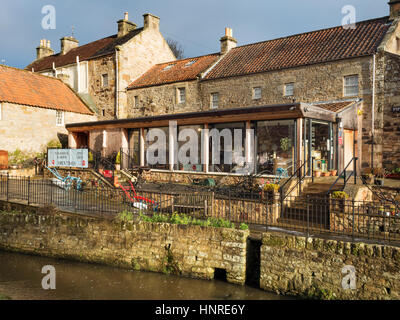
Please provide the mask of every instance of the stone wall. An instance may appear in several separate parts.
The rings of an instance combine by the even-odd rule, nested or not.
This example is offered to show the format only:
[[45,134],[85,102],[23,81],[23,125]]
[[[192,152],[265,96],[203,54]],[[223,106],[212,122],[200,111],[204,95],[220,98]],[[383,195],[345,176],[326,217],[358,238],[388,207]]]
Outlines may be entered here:
[[[6,103],[2,103],[2,120],[0,120],[0,135],[2,139],[0,141],[0,150],[5,150],[12,152],[17,149],[30,152],[42,152],[47,143],[52,140],[60,138],[60,135],[67,139],[68,133],[64,126],[56,126],[56,110],[27,106]],[[69,112],[64,112],[64,124],[83,122],[94,121],[98,118],[94,116]]]
[[[88,68],[89,82],[88,90],[98,109],[99,120],[115,119],[115,87],[116,83],[115,78],[115,54],[106,56],[91,60],[90,59]],[[108,74],[108,86],[103,86],[102,79],[103,74]],[[104,117],[103,114],[103,109],[104,111]]]
[[[154,86],[145,88],[141,88],[127,91],[128,105],[128,117],[138,117],[189,112],[197,112],[203,110],[200,97],[199,85],[201,84],[196,80],[194,81],[181,82],[159,86]],[[185,103],[178,103],[178,88],[186,88],[186,99]],[[139,100],[139,104],[135,106],[135,96],[137,96]]]
[[119,223],[111,221],[55,214],[49,215],[6,213],[0,213],[0,245],[1,249],[53,257],[71,259],[86,262],[99,263],[136,270],[160,272],[170,272],[197,278],[213,279],[215,268],[226,270],[228,283],[245,284],[246,268],[246,254],[248,231],[218,228],[141,222]]
[[[262,238],[261,255],[261,266],[260,287],[268,291],[273,291],[281,294],[300,295],[329,299],[400,299],[400,275],[398,271],[400,266],[400,248],[388,246],[346,242],[333,240],[325,240],[317,238],[308,238],[289,235],[264,233]],[[355,267],[356,285],[356,290],[344,290],[342,286],[342,280],[345,276],[342,272],[342,268],[347,265]]]

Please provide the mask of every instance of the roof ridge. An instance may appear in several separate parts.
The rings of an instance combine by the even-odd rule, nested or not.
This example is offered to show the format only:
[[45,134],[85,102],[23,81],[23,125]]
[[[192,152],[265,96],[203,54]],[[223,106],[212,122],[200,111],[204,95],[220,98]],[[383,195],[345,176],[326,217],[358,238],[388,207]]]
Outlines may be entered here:
[[[260,41],[252,43],[246,44],[233,48],[232,50],[236,50],[236,49],[245,47],[259,44],[269,42],[280,40],[293,37],[310,34],[319,32],[324,31],[331,30],[339,28],[342,28],[341,24],[340,26],[336,26],[332,27],[318,29],[301,33],[294,34],[280,37],[267,40]],[[370,19],[357,22],[356,21],[356,25],[362,24],[370,22],[377,20],[380,20],[389,19],[389,16],[385,16],[383,17]]]
[[1,64],[0,63],[0,67],[3,67],[16,70],[17,71],[21,71],[30,73],[32,76],[36,76],[43,77],[54,80],[56,80],[60,81],[65,84],[62,80],[56,77],[46,75],[30,71],[31,70],[21,69],[20,69],[16,67],[9,66]]
[[214,56],[221,54],[218,52],[214,53],[212,53],[199,56],[186,58],[177,60],[172,60],[167,62],[161,63],[156,64],[149,69],[148,71],[152,68],[166,64],[169,64],[181,62],[187,60],[197,59],[202,58],[209,56]]

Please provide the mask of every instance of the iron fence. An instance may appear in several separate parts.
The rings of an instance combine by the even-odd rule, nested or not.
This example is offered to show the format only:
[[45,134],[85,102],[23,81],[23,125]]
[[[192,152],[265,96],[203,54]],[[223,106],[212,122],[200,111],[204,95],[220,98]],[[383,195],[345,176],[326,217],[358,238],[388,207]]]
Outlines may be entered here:
[[136,213],[142,213],[147,215],[181,213],[198,219],[221,218],[238,224],[243,223],[249,224],[251,229],[268,230],[277,230],[298,232],[306,236],[326,235],[331,238],[337,236],[349,238],[354,241],[358,239],[395,244],[400,243],[400,213],[392,201],[357,201],[346,199],[334,199],[324,196],[288,196],[284,199],[277,193],[269,193],[256,190],[239,193],[236,189],[231,193],[228,188],[222,192],[215,192],[200,188],[187,191],[154,191],[142,189],[131,189],[96,187],[88,184],[83,190],[77,190],[73,188],[66,190],[54,179],[39,179],[28,177],[14,177],[3,174],[0,178],[0,199],[42,206],[47,205],[54,206],[63,211],[96,215],[113,218],[119,213],[125,211]]

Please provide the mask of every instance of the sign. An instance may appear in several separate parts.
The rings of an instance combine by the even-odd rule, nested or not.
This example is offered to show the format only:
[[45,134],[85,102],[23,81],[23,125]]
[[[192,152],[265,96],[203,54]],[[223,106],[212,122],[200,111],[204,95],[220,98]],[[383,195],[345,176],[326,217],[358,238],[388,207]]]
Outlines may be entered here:
[[400,113],[400,106],[394,106],[396,107],[392,107],[392,112],[395,113]]
[[88,168],[88,149],[48,149],[48,154],[47,158],[49,167],[69,167],[84,168]]
[[341,137],[339,137],[338,140],[339,145],[343,145],[343,138]]

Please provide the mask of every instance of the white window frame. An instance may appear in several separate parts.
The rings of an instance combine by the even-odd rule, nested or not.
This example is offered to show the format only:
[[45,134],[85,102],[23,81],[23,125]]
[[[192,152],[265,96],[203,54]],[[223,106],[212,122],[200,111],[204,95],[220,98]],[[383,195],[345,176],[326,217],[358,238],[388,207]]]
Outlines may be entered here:
[[[217,92],[213,93],[211,93],[210,100],[210,108],[213,109],[217,109],[219,106],[219,93]],[[216,96],[216,100],[215,98]]]
[[[104,88],[109,87],[109,78],[108,73],[103,74],[101,75],[101,79],[102,87]],[[106,83],[106,85],[104,80],[104,78],[105,80],[105,76],[107,80]]]
[[[291,83],[286,83],[284,86],[284,95],[285,97],[289,97],[294,96],[294,84],[295,86],[294,82],[289,82]],[[289,87],[291,87],[291,90],[288,90]]]
[[178,103],[185,103],[186,101],[186,88],[182,87],[177,89],[178,99]]
[[[345,76],[343,80],[343,94],[345,97],[349,97],[358,96],[359,94],[359,76],[356,74],[354,75]],[[353,80],[356,79],[356,82]],[[356,90],[353,89],[357,88],[356,89]]]
[[[56,126],[64,126],[64,111],[60,110],[56,110]],[[60,116],[61,114],[61,118]],[[59,121],[60,120],[62,121]]]
[[[260,87],[254,87],[252,91],[253,91],[253,100],[258,100],[262,98],[262,88]],[[255,93],[259,92],[258,93],[258,94]]]

